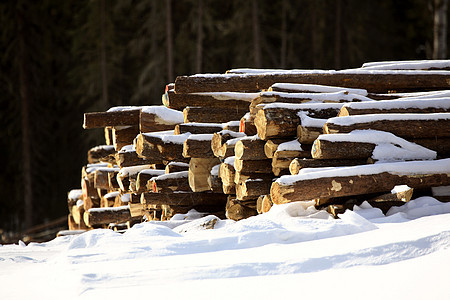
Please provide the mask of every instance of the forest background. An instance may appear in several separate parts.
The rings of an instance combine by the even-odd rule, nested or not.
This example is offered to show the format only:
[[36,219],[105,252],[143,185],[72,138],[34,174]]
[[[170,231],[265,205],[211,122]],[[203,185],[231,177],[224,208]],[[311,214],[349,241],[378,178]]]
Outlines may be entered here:
[[0,146],[3,162],[0,174],[0,230],[18,231],[68,214],[66,200],[68,191],[80,187],[81,167],[87,163],[87,150],[94,146],[104,144],[103,130],[82,130],[83,112],[103,111],[115,105],[160,105],[166,83],[174,82],[175,76],[199,73],[222,73],[231,68],[250,67],[254,68],[341,69],[358,67],[368,61],[446,58],[448,54],[448,0],[381,0],[377,1],[343,0],[91,0],[63,1],[57,0],[8,0],[0,2],[0,59]]

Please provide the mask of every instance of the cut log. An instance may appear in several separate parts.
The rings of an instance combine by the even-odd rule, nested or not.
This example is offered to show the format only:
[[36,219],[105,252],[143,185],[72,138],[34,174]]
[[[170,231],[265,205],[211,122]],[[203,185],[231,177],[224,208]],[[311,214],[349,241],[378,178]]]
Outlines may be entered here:
[[165,174],[164,170],[151,169],[147,169],[139,172],[136,179],[136,193],[140,193],[153,190],[153,186],[151,186],[151,189],[147,189],[147,184],[148,182],[151,178],[159,176]]
[[105,127],[104,130],[105,144],[108,145],[113,145],[112,128],[113,127]]
[[247,136],[242,136],[244,137],[239,137],[227,140],[217,152],[217,154],[216,156],[222,159],[234,156],[235,154],[234,149],[235,151],[235,146],[238,141]]
[[135,143],[136,151],[138,155],[146,158],[157,158],[166,160],[171,161],[179,161],[183,160],[182,151],[183,153],[183,143],[190,135],[189,133],[178,135],[174,135],[173,132],[167,131],[162,132],[148,133],[143,133],[138,135]]
[[100,163],[98,162],[114,163],[114,157],[115,151],[114,146],[110,145],[101,145],[91,148],[88,152],[88,160],[89,164]]
[[272,168],[271,163],[273,162],[269,159],[261,160],[245,160],[235,159],[235,163],[234,166],[236,171],[243,173],[272,173]]
[[297,134],[297,127],[302,124],[300,112],[306,113],[308,117],[318,119],[326,119],[337,116],[342,104],[324,103],[318,103],[316,104],[273,104],[265,105],[263,109],[258,111],[255,118],[255,125],[257,129],[258,135],[261,139],[266,140],[274,138],[289,137],[295,137]]
[[357,130],[346,134],[325,134],[318,137],[315,142],[311,151],[313,158],[318,159],[366,159],[371,158],[372,161],[419,160],[436,159],[436,153],[419,145],[409,142],[390,133],[372,130]]
[[370,129],[390,132],[402,138],[419,138],[450,137],[450,113],[441,113],[437,114],[388,114],[364,115],[330,118],[324,126],[324,133],[348,133],[354,130],[361,129]]
[[163,106],[146,106],[141,108],[139,128],[141,133],[160,131],[173,130],[176,125],[183,123],[183,115],[181,111],[174,110]]
[[219,175],[220,165],[222,164],[216,164],[211,170],[210,174],[208,178],[208,184],[210,188],[210,190],[214,193],[221,193],[223,192],[223,188],[222,181]]
[[139,157],[135,149],[132,145],[129,145],[125,146],[119,151],[115,154],[115,159],[116,163],[120,168],[141,165],[158,164],[163,162],[161,160],[150,158],[145,158]]
[[118,171],[110,172],[108,174],[109,190],[119,190],[120,188],[120,186],[117,180],[117,175],[119,171],[117,170]]
[[140,112],[140,108],[134,108],[126,110],[121,110],[119,106],[111,109],[106,112],[93,112],[84,114],[84,119],[83,128],[85,129],[98,128],[110,126],[138,126],[139,122]]
[[189,185],[192,191],[197,192],[201,192],[210,190],[210,187],[208,183],[208,178],[210,174],[212,167],[220,163],[220,161],[216,158],[191,158],[189,165]]
[[240,123],[239,132],[245,133],[248,136],[252,136],[258,133],[253,119],[251,117],[250,113],[246,113],[240,120]]
[[257,204],[257,212],[260,214],[265,213],[269,211],[273,205],[273,204],[271,200],[270,195],[260,195],[262,196],[258,197]]
[[67,197],[67,202],[68,208],[70,208],[75,205],[76,205],[79,200],[83,200],[83,190],[81,189],[73,189],[69,191]]
[[160,193],[145,193],[141,194],[141,203],[145,204],[164,205],[187,206],[207,205],[212,206],[224,206],[226,202],[227,196],[223,194],[219,193],[204,192],[200,193],[188,192],[178,192],[170,194]]
[[265,74],[214,74],[187,76],[177,76],[175,83],[175,93],[182,93],[212,92],[225,91],[252,91],[267,89],[275,83],[290,83],[313,84],[365,89],[369,92],[378,93],[387,93],[388,91],[407,92],[416,91],[450,89],[450,84],[448,81],[449,73],[444,71],[417,71],[413,72],[409,71],[365,71],[357,69],[353,70],[333,71],[316,71],[310,72],[302,71],[298,73],[291,72],[287,74],[286,72],[281,72]]
[[404,99],[400,100],[389,100],[360,103],[349,103],[344,105],[341,109],[338,116],[363,115],[368,114],[411,113],[450,113],[450,98],[438,98],[436,99],[426,99],[408,100]]
[[136,184],[137,177],[139,172],[140,172],[147,169],[151,169],[151,165],[139,165],[137,166],[136,166],[121,168],[118,174],[117,175],[117,181],[119,184],[121,190],[125,192],[129,190],[133,191],[130,187],[132,181],[134,181],[135,189],[137,189]]
[[215,158],[214,154],[211,147],[211,142],[214,134],[191,134],[185,141],[183,145],[183,149],[182,156],[188,158]]
[[184,123],[194,122],[203,123],[207,123],[212,121],[215,123],[225,123],[230,121],[239,120],[248,112],[248,109],[244,110],[240,109],[224,108],[200,107],[190,106],[192,107],[186,107],[183,111],[184,119]]
[[119,170],[119,168],[99,168],[95,170],[94,181],[94,187],[97,188],[109,190],[110,188],[109,181],[109,177],[108,173],[112,173],[116,172],[116,174]]
[[255,200],[245,201],[240,201],[236,199],[233,197],[229,196],[226,205],[226,217],[233,220],[237,221],[248,218],[249,217],[257,215],[256,206],[256,198]]
[[417,144],[422,146],[426,148],[437,152],[437,157],[440,158],[446,158],[450,157],[450,138],[426,138],[422,139],[408,139],[409,141]]
[[354,159],[332,159],[322,160],[306,158],[296,158],[291,161],[289,166],[289,170],[291,175],[297,175],[301,169],[306,168],[334,167],[345,166],[351,166],[362,165],[367,164],[367,159],[361,159],[360,160]]
[[162,101],[164,105],[170,108],[181,110],[188,106],[208,107],[227,108],[232,108],[244,110],[248,108],[250,101],[254,98],[258,96],[258,93],[231,93],[227,92],[207,93],[181,94],[177,93],[173,90],[170,90],[163,96]]
[[100,203],[100,207],[114,207],[115,199],[121,194],[117,191],[116,191],[105,194],[101,198]]
[[260,178],[256,179],[248,179],[236,185],[236,199],[240,200],[244,200],[255,199],[262,195],[268,194],[270,192],[270,188],[272,183],[272,179],[267,179]]
[[236,159],[249,160],[258,160],[267,159],[264,150],[264,146],[266,142],[260,139],[256,136],[245,137],[240,139],[235,145],[235,151],[234,151]]
[[225,123],[185,123],[176,125],[174,130],[174,134],[182,134],[188,132],[192,134],[212,134],[219,131],[226,130],[234,132],[239,132],[239,121],[232,121]]
[[222,182],[223,193],[226,194],[235,194],[235,172],[236,174],[234,167],[234,157],[231,157],[227,159],[222,163],[219,168],[219,177],[221,178]]
[[441,159],[443,160],[388,163],[350,167],[341,167],[330,170],[329,168],[319,169],[304,173],[300,172],[298,175],[282,177],[273,183],[270,194],[274,203],[279,204],[295,201],[300,201],[311,200],[317,198],[330,198],[381,192],[387,192],[397,185],[407,185],[413,188],[427,188],[435,186],[450,184],[450,159]]
[[246,174],[246,173],[235,172],[235,175],[234,180],[235,184],[239,184],[246,181],[246,180],[261,179],[265,181],[272,181],[273,177],[274,178],[273,174],[249,173]]
[[165,168],[165,174],[166,174],[183,171],[188,171],[189,167],[189,165],[188,163],[180,162],[171,162],[167,164]]
[[113,127],[112,133],[113,135],[113,144],[116,151],[118,151],[123,148],[122,147],[133,144],[133,142],[136,137],[139,133],[139,127],[137,126],[132,126],[128,127]]
[[84,220],[86,224],[90,227],[101,225],[106,225],[110,223],[123,223],[131,220],[130,210],[128,206],[124,206],[120,207],[96,208],[90,209],[84,213]]
[[273,156],[279,145],[283,143],[291,141],[293,139],[287,138],[283,139],[273,139],[267,140],[264,146],[264,151],[267,158],[273,158]]
[[[151,190],[155,193],[171,193],[177,191],[190,191],[189,183],[188,179],[189,171],[182,171],[174,173],[165,174],[155,177],[148,181],[147,190]],[[151,184],[151,189],[150,187]]]
[[245,137],[246,135],[243,133],[239,132],[235,132],[227,130],[223,130],[218,132],[214,133],[211,141],[211,148],[215,156],[221,158],[225,158],[230,156],[234,156],[234,145],[229,144],[229,147],[225,146],[226,147],[223,147],[226,142],[232,139]]

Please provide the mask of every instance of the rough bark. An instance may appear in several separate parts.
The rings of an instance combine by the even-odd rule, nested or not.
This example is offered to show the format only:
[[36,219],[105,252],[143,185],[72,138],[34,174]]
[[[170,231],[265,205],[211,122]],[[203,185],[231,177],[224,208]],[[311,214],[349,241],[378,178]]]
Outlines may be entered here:
[[88,152],[88,163],[91,164],[102,162],[111,163],[115,163],[115,150],[113,146],[111,145],[100,145],[102,146],[98,146],[91,148]]
[[110,223],[123,223],[131,220],[130,210],[128,206],[124,206],[122,207],[105,208],[97,209],[90,209],[84,213],[84,220],[86,224],[90,227],[101,225],[106,225]]
[[136,137],[140,132],[138,126],[132,126],[130,127],[123,128],[119,127],[113,127],[112,133],[113,135],[113,142],[114,148],[118,151],[122,149],[122,147],[129,145],[132,145],[134,140]]
[[[171,193],[177,191],[191,191],[189,185],[188,177],[189,175],[189,171],[182,171],[174,173],[167,174],[155,177],[151,180],[148,181],[147,186],[147,190],[148,190],[152,190],[155,193]],[[150,189],[150,185],[152,188]]]
[[255,91],[263,89],[268,89],[273,83],[290,83],[319,84],[323,85],[365,89],[369,92],[376,93],[386,93],[390,91],[404,92],[449,89],[450,85],[447,74],[427,73],[422,73],[418,74],[405,71],[399,71],[393,72],[387,71],[360,73],[350,70],[346,71],[332,72],[313,72],[309,73],[305,72],[294,74],[279,73],[273,74],[218,74],[214,76],[177,76],[175,83],[175,93],[182,93],[211,92],[236,91]]
[[246,160],[258,160],[267,159],[264,150],[265,141],[260,139],[250,138],[243,138],[236,143],[234,152],[237,159]]
[[357,159],[361,160],[370,158],[376,145],[371,143],[349,142],[332,142],[325,140],[321,140],[317,139],[314,143],[311,152],[312,158],[317,159],[331,159],[335,160],[340,159]]
[[85,129],[98,128],[110,126],[138,126],[139,122],[140,114],[140,108],[135,109],[131,110],[103,112],[92,112],[84,114],[84,119],[83,128]]
[[[211,146],[212,134],[206,134],[204,139],[193,139],[194,135],[191,135],[190,138],[186,139],[183,145],[183,149],[182,156],[188,158],[216,158],[212,150]],[[199,135],[195,135],[197,137]]]
[[245,160],[235,159],[235,170],[242,173],[272,173],[272,168],[271,163],[273,162],[269,159],[261,160]]
[[195,107],[186,107],[183,111],[184,119],[184,123],[194,122],[201,123],[207,123],[213,121],[216,123],[223,123],[236,120],[240,120],[242,117],[248,110],[224,108],[202,107]]
[[289,170],[291,175],[297,175],[301,169],[306,168],[334,167],[347,166],[362,165],[367,163],[367,159],[330,159],[324,160],[305,158],[296,158],[291,161],[289,166]]
[[229,196],[226,205],[226,217],[233,220],[237,221],[253,216],[257,215],[256,206],[256,198],[255,200],[245,201],[240,201],[231,196]]
[[236,198],[239,200],[246,200],[258,198],[260,195],[269,194],[270,190],[272,179],[264,178],[259,178],[257,179],[248,179],[237,184],[236,185]]
[[203,193],[185,192],[180,192],[176,193],[169,194],[161,193],[143,193],[141,196],[141,203],[145,204],[162,205],[186,206],[207,205],[215,206],[216,205],[224,205],[226,202],[227,196],[223,194],[219,193],[201,192]]

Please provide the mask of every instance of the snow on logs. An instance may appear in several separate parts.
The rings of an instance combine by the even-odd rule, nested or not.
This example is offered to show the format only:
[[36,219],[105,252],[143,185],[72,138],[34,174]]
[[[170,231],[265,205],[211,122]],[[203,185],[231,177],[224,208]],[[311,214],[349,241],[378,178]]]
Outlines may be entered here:
[[386,93],[389,91],[400,91],[404,92],[409,91],[450,89],[450,84],[449,79],[450,72],[446,71],[412,71],[374,70],[355,69],[338,71],[301,70],[270,72],[255,74],[200,74],[189,76],[177,76],[175,83],[175,93],[189,93],[230,91],[235,92],[256,91],[268,88],[275,83],[291,83],[314,84],[364,89],[369,92],[378,93]]
[[443,160],[400,162],[388,163],[347,167],[303,169],[296,175],[292,175],[284,176],[278,179],[272,184],[270,192],[273,203],[278,204],[286,203],[294,201],[307,201],[319,198],[330,198],[390,191],[395,185],[407,185],[413,188],[427,188],[435,186],[450,185],[450,159],[441,159]]

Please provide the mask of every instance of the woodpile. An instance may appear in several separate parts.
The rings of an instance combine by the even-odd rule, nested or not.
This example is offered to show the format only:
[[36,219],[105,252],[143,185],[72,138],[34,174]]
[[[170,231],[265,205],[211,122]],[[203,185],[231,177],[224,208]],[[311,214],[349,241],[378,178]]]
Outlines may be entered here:
[[81,188],[68,192],[69,229],[113,228],[119,230],[145,220],[167,220],[177,213],[185,214],[191,209],[237,220],[268,212],[273,205],[297,201],[315,201],[317,208],[326,209],[334,216],[365,201],[385,212],[392,206],[406,203],[415,193],[432,195],[443,186],[450,185],[450,95],[450,71],[422,70],[366,70],[362,68],[345,71],[260,71],[231,70],[224,74],[201,74],[193,76],[179,76],[173,84],[168,85],[162,99],[163,106],[115,107],[105,112],[85,113],[83,128],[104,128],[106,143],[88,151],[88,164],[82,169]]

